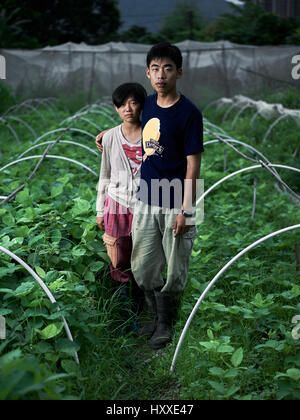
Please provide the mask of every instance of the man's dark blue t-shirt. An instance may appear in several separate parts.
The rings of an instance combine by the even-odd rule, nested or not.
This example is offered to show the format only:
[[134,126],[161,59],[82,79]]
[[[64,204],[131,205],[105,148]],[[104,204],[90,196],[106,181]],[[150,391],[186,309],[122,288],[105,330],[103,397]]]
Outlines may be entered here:
[[142,118],[143,140],[142,144],[143,156],[143,161],[141,169],[141,178],[140,187],[137,196],[138,199],[150,205],[171,208],[182,208],[184,189],[184,180],[186,175],[187,165],[187,156],[204,151],[203,144],[203,120],[202,115],[198,108],[188,99],[182,94],[180,98],[173,106],[167,108],[163,108],[157,105],[157,93],[147,98],[143,111]]

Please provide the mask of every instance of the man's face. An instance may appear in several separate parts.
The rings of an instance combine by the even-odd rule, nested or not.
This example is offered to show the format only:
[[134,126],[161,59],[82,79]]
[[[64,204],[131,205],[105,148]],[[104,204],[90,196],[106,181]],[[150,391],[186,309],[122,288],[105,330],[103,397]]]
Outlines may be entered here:
[[176,84],[177,80],[181,77],[182,73],[182,69],[177,69],[175,63],[171,59],[167,58],[158,58],[151,61],[146,74],[150,81],[153,88],[157,93],[166,94],[176,91]]

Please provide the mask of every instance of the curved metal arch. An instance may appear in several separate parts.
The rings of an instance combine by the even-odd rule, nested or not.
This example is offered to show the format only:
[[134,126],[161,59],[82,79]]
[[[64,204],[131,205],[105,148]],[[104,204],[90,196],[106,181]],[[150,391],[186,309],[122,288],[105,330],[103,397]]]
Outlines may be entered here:
[[250,104],[248,103],[242,107],[236,114],[231,124],[231,127],[235,127],[233,126],[235,125],[238,118],[239,118],[243,111],[247,109],[248,108],[252,108],[254,107]]
[[[1,246],[0,247],[0,251],[1,251],[16,261],[26,269],[29,274],[33,277],[43,290],[51,302],[52,304],[57,302],[51,292],[42,280],[29,265],[24,262],[23,260],[13,253],[5,248]],[[66,320],[64,316],[62,314],[62,318],[64,325],[65,330],[69,340],[73,342],[73,338],[70,329]],[[76,363],[80,364],[77,352],[75,350],[74,354]]]
[[100,114],[101,115],[105,116],[105,117],[110,119],[111,122],[115,125],[117,124],[117,120],[113,119],[114,118],[102,111],[99,111],[92,108],[90,109],[90,113]]
[[42,119],[45,124],[47,124],[47,122],[45,118],[36,108],[36,107],[28,103],[24,103],[23,106],[29,108],[38,114],[41,119]]
[[[254,165],[254,166],[243,168],[224,177],[218,181],[200,196],[196,203],[197,207],[201,201],[216,187],[220,184],[224,182],[234,176],[241,173],[255,169],[263,169],[263,165]],[[268,164],[269,167],[282,168],[292,170],[300,173],[300,169],[284,165],[276,164]]]
[[258,115],[262,115],[260,114],[260,110],[257,110],[252,117],[250,121],[250,126],[252,127],[254,122]]
[[[94,103],[96,104],[87,105],[78,110],[76,114],[83,113],[94,113],[102,115],[109,118],[113,124],[116,124],[117,122],[112,116],[104,112],[103,111],[104,107],[100,104]],[[101,111],[96,110],[95,108],[100,108]]]
[[55,112],[58,110],[53,109],[52,105],[47,102],[47,98],[35,98],[31,101],[34,103],[37,103],[39,107],[40,106],[43,106],[50,110],[51,110],[52,114],[53,114],[55,118],[56,116]]
[[48,135],[53,134],[57,132],[61,132],[63,131],[67,132],[71,131],[78,132],[82,134],[84,134],[94,139],[95,139],[95,136],[88,132],[84,130],[80,129],[73,128],[67,127],[69,128],[63,128],[52,130],[46,133],[45,133],[33,142],[33,144],[35,144],[43,138],[47,136]]
[[237,260],[246,253],[256,246],[270,238],[285,232],[296,229],[300,229],[300,223],[274,232],[261,238],[250,245],[241,251],[226,264],[216,275],[207,286],[195,305],[185,325],[176,348],[170,370],[173,374],[178,355],[184,339],[191,322],[193,318],[201,303],[211,288],[225,271]]
[[[268,163],[271,163],[262,153],[252,146],[248,144],[235,139],[229,138],[225,140],[227,141],[227,142],[239,144],[243,146],[249,150],[256,153],[261,157]],[[220,143],[227,144],[219,139],[214,139],[204,142],[204,146],[205,145],[216,143]]]
[[84,117],[84,115],[88,114],[89,112],[90,111],[86,111],[84,112],[79,114],[75,114],[74,116],[69,117],[62,121],[59,125],[60,126],[66,122],[69,122],[73,120],[81,120],[85,121],[90,124],[95,128],[100,131],[103,129],[100,127],[95,123]]
[[215,129],[220,130],[216,132],[218,133],[216,134],[220,134],[227,135],[225,131],[225,130],[218,126],[214,124],[207,120],[208,119],[203,118],[203,120],[204,130],[208,132],[206,133],[209,134],[209,128],[207,128],[207,125],[213,127]]
[[110,112],[113,111],[113,116],[116,112],[116,111],[114,107],[110,104],[109,103],[101,102],[102,103],[97,103],[92,106],[92,108],[96,107],[101,109],[102,110],[110,116],[111,116]]
[[282,120],[287,117],[291,117],[289,116],[291,115],[285,114],[283,115],[282,115],[275,120],[269,127],[262,141],[262,144],[264,144],[267,138],[271,132],[272,130],[275,126],[276,125]]
[[[97,151],[96,151],[83,144],[67,140],[58,140],[60,141],[56,144],[58,145],[62,143],[65,144],[70,144],[75,146],[80,147],[84,149],[97,156],[98,158],[99,154]],[[49,141],[41,143],[40,143],[31,147],[18,156],[20,158],[26,155],[28,152],[45,145],[52,144],[56,142],[54,141]]]
[[98,130],[100,131],[103,129],[97,125],[97,124],[92,121],[91,121],[88,119],[84,117],[81,117],[81,121],[82,120],[88,123]]
[[[225,133],[226,134],[222,134],[211,132],[215,135],[221,138],[217,139],[214,139],[214,141],[217,140],[221,143],[222,143],[223,137],[226,142],[234,142],[242,145],[261,156],[265,161],[266,163],[270,164],[271,162],[259,151],[250,145],[246,143],[242,142],[231,137]],[[274,168],[274,173],[279,176],[278,172]]]
[[224,124],[230,113],[234,108],[239,106],[239,103],[232,103],[228,109],[226,111],[222,119],[222,124]]
[[5,119],[10,119],[20,122],[22,124],[33,134],[34,138],[35,138],[37,134],[35,132],[31,126],[27,122],[22,119],[18,117],[8,115],[3,118]]
[[[64,160],[75,164],[85,169],[91,173],[95,176],[98,177],[98,175],[93,170],[82,163],[77,161],[63,156],[51,155],[46,155],[45,158],[55,159]],[[43,155],[37,155],[35,156],[31,156],[19,159],[4,166],[5,167],[0,168],[0,172],[4,171],[5,169],[18,163],[23,161],[35,159],[39,159],[43,157]]]
[[6,116],[7,114],[11,112],[15,112],[15,110],[17,110],[23,106],[23,104],[24,104],[29,101],[28,99],[18,104],[15,104],[8,108],[6,111],[2,116]]
[[52,108],[53,108],[56,113],[59,113],[59,111],[57,107],[53,104],[53,101],[57,100],[57,98],[49,97],[47,98],[43,98],[44,102],[45,101],[49,104],[48,106]]
[[2,121],[5,126],[7,126],[7,127],[11,132],[14,136],[18,143],[19,144],[21,144],[20,140],[16,132],[6,120],[5,118],[0,117],[0,122]]
[[208,104],[204,107],[203,112],[204,112],[212,106],[212,105],[217,104],[220,102],[220,99],[216,99],[218,100],[214,100]]

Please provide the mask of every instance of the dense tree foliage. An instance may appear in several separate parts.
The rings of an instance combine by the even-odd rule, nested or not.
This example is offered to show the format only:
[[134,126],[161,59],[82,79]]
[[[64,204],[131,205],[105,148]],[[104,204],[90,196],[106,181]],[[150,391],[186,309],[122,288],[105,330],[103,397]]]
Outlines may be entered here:
[[120,11],[118,7],[118,0],[87,0],[83,3],[79,0],[45,0],[41,3],[37,3],[32,0],[2,0],[0,7],[0,48],[36,48],[48,45],[55,45],[70,41],[78,43],[83,42],[94,45],[112,41],[134,42],[138,43],[151,44],[162,41],[178,42],[188,39],[207,42],[211,41],[228,40],[235,43],[253,45],[272,45],[289,44],[300,45],[300,22],[292,18],[283,18],[265,11],[261,5],[255,5],[251,1],[246,0],[243,7],[231,4],[233,14],[225,14],[220,17],[212,24],[207,24],[201,15],[197,3],[193,0],[178,1],[168,16],[164,19],[158,33],[149,33],[145,27],[135,25],[122,33],[118,33],[121,23]]
[[19,0],[2,0],[0,8],[0,47],[5,48],[33,48],[59,44],[71,41],[76,43],[85,42],[89,44],[98,44],[108,42],[120,26],[120,13],[117,0],[86,0],[83,2],[79,0],[45,0],[42,2],[36,2],[32,0],[23,0],[21,4]]
[[[188,39],[208,42],[212,41],[225,40],[240,44],[255,45],[270,45],[289,44],[300,45],[300,22],[292,18],[284,18],[265,11],[261,5],[255,5],[251,1],[246,0],[243,7],[231,4],[232,10],[232,14],[225,14],[221,16],[212,24],[206,24],[201,16],[197,4],[192,1],[188,2],[178,1],[170,15],[166,17],[160,30],[154,34],[150,34],[146,33],[146,29],[139,28],[139,31],[133,31],[132,28],[126,32],[131,34],[131,42],[152,43],[162,41],[179,42]],[[121,40],[125,41],[128,39],[122,35]]]
[[246,0],[245,5],[242,7],[231,4],[231,6],[235,12],[234,14],[225,14],[216,20],[215,24],[207,27],[201,34],[203,40],[208,41],[213,41],[225,39],[235,43],[251,45],[276,45],[290,43],[295,43],[299,42],[299,34],[297,37],[297,30],[300,26],[299,22],[292,18],[284,18],[268,12],[263,9],[261,5],[256,5],[251,2]]

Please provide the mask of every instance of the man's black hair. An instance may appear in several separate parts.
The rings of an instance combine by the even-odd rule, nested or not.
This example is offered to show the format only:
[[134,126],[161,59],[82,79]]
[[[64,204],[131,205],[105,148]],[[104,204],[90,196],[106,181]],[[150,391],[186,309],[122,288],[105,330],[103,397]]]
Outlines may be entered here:
[[170,59],[175,63],[177,70],[182,68],[182,63],[183,61],[181,52],[179,48],[178,47],[167,42],[163,42],[155,45],[151,48],[147,55],[147,67],[149,68],[151,61],[155,59],[169,58]]
[[113,94],[112,95],[112,100],[114,104],[117,108],[120,108],[125,101],[130,97],[132,97],[141,105],[142,109],[144,105],[147,97],[147,93],[143,86],[138,83],[124,83],[114,90]]

